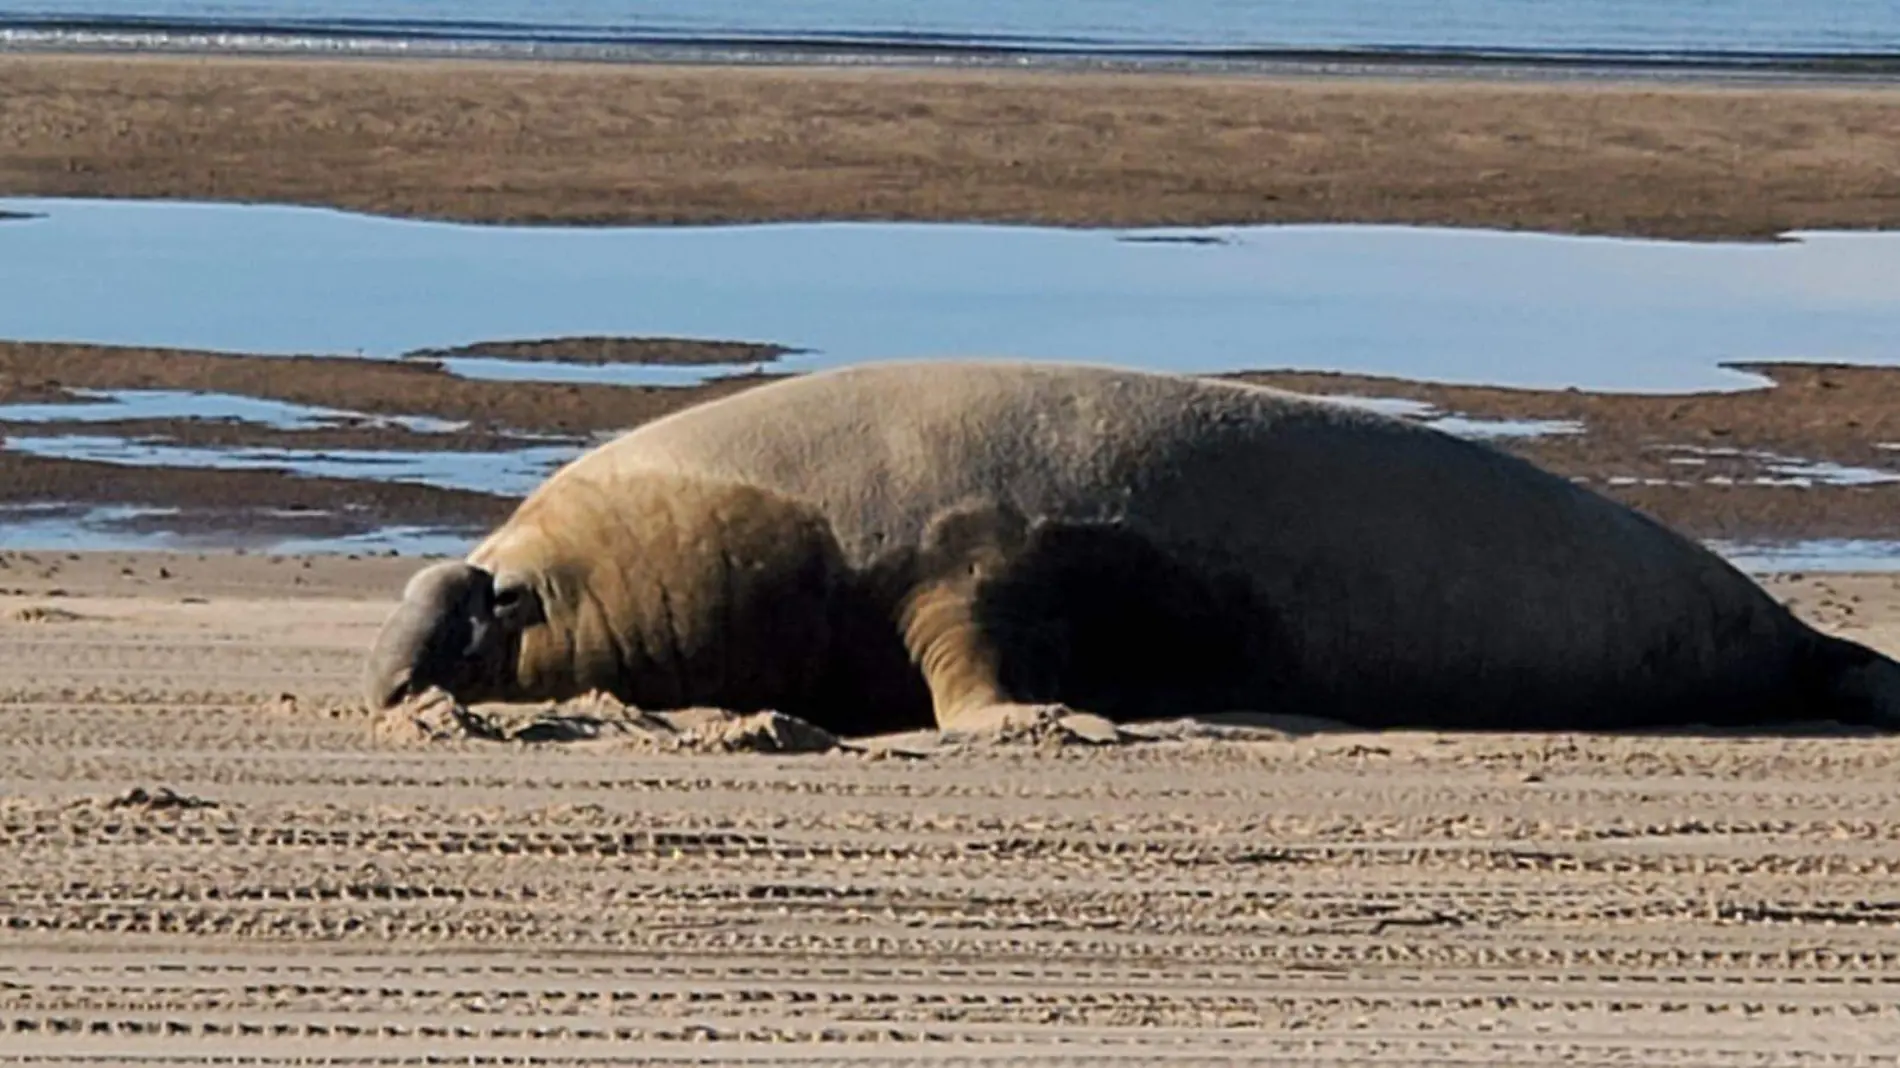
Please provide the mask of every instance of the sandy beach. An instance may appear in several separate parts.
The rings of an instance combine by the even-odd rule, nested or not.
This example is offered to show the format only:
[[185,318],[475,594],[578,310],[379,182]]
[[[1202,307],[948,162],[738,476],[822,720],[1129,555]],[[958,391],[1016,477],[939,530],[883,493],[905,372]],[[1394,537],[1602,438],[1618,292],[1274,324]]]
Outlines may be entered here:
[[[0,552],[0,1064],[1120,1064],[1872,1066],[1900,1064],[1900,906],[1895,905],[1900,739],[1836,733],[1577,735],[1381,733],[1167,722],[1116,738],[883,739],[800,753],[742,741],[669,747],[623,736],[535,743],[423,736],[357,706],[359,660],[417,558],[44,551]],[[1900,224],[1900,90],[1057,74],[0,55],[0,193],[312,203],[407,217],[550,223],[904,219],[1115,225],[1326,221],[1424,223],[1702,239]],[[1756,391],[1644,396],[1492,388],[1263,369],[1240,378],[1316,393],[1413,400],[1473,420],[1549,420],[1583,429],[1500,444],[1703,538],[1891,538],[1900,485],[1792,477],[1787,472],[1883,465],[1900,439],[1900,370],[1773,365]],[[367,421],[305,430],[187,420],[3,423],[0,434],[110,434],[210,447],[502,452],[533,440],[584,441],[771,378],[767,372],[689,388],[471,381],[423,360],[387,362],[17,342],[0,325],[0,404],[72,400],[75,390],[193,390],[467,424],[428,435]],[[0,507],[165,506],[162,527],[337,537],[398,523],[484,528],[514,504],[498,494],[276,472],[146,468],[0,451]],[[1776,573],[1763,584],[1823,628],[1900,655],[1900,575]],[[667,361],[767,359],[775,349],[711,344]],[[597,338],[595,359],[639,358],[647,341]]]
[[[1114,745],[1054,737],[884,753],[665,752],[615,740],[537,745],[392,737],[350,705],[358,656],[410,561],[15,552],[0,559],[0,783],[6,870],[0,949],[0,1063],[198,1063],[214,1052],[259,1064],[436,1062],[602,1064],[1032,1063],[1515,1064],[1891,1064],[1900,1038],[1892,891],[1900,741],[1874,737],[1571,736],[1297,733],[1172,725]],[[1900,579],[1778,579],[1772,588],[1828,628],[1900,650]]]

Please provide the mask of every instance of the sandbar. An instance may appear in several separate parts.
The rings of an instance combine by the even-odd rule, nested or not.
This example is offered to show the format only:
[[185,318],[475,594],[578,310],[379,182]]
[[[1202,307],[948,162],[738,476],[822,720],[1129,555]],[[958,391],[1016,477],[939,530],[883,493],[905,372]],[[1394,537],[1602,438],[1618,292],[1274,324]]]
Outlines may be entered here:
[[943,220],[1095,226],[1342,222],[1424,224],[1683,238],[1767,238],[1791,229],[1889,228],[1900,214],[1900,87],[1677,85],[1647,81],[1476,80],[682,66],[462,61],[0,54],[0,194],[291,202],[400,216],[501,223],[728,223],[794,220]]

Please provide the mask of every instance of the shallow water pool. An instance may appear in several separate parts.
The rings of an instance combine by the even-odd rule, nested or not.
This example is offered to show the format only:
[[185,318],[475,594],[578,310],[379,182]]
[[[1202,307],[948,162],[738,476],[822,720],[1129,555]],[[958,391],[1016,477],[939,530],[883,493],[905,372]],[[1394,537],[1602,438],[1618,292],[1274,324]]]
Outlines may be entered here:
[[328,429],[341,426],[394,427],[417,433],[444,433],[463,428],[466,423],[423,416],[377,415],[234,394],[177,390],[97,390],[72,389],[73,402],[0,404],[0,422],[43,423],[189,419],[236,422],[282,430]]
[[[345,535],[316,536],[266,529],[169,529],[165,519],[179,516],[178,510],[134,507],[44,504],[0,506],[0,550],[115,550],[243,549],[284,554],[341,553],[393,553],[405,556],[462,556],[479,541],[485,531],[411,525],[394,525]],[[1869,539],[1808,539],[1782,542],[1711,540],[1705,544],[1743,571],[1759,574],[1777,572],[1900,572],[1900,541]],[[319,523],[324,517],[312,512],[302,517]]]
[[508,496],[524,496],[561,465],[586,451],[582,445],[542,445],[506,451],[424,451],[284,448],[257,446],[188,446],[103,435],[11,436],[4,441],[6,449],[26,455],[132,466],[241,470],[276,470],[317,477],[408,483]]
[[[1736,388],[1757,380],[1717,366],[1724,361],[1801,360],[1900,362],[1900,233],[1818,233],[1776,243],[1691,243],[1386,226],[1281,226],[1131,232],[983,225],[838,223],[695,227],[566,228],[457,225],[284,206],[1,198],[0,209],[40,215],[0,227],[0,338],[379,357],[483,341],[571,336],[667,336],[772,342],[807,350],[805,369],[895,357],[1020,356],[1207,372],[1253,368],[1329,369],[1458,382],[1643,391]],[[618,368],[501,367],[469,364],[465,372],[610,381]],[[665,377],[690,380],[705,369],[666,369]]]

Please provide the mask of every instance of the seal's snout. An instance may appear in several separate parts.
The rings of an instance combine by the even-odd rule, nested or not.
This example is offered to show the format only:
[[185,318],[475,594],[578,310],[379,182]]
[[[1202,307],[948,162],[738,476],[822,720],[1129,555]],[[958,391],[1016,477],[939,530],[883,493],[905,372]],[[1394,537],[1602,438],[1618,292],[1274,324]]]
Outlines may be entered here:
[[448,562],[417,571],[405,588],[402,600],[383,625],[365,665],[362,687],[364,699],[374,709],[385,709],[433,685],[460,696],[478,681],[496,676],[497,665],[490,662],[503,652],[493,577],[487,570],[462,562]]
[[371,677],[366,682],[366,700],[371,711],[379,711],[390,708],[412,696],[414,691],[411,685],[412,673],[403,668],[384,678]]

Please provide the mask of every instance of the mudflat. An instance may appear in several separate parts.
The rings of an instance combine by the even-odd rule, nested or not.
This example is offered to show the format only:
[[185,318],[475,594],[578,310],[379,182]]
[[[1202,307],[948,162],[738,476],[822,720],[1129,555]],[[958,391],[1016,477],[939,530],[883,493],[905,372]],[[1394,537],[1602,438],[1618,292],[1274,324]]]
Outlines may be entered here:
[[[1311,394],[1410,401],[1428,412],[1507,430],[1513,422],[1532,432],[1493,437],[1494,444],[1641,509],[1692,536],[1747,541],[1892,538],[1900,484],[1900,370],[1885,368],[1789,364],[1749,367],[1767,381],[1762,388],[1698,394],[1620,394],[1453,385],[1345,374],[1261,370],[1231,377]],[[455,376],[433,359],[385,361],[0,341],[0,404],[75,401],[83,390],[173,390],[235,395],[385,417],[424,417],[461,424],[459,429],[421,431],[363,420],[301,430],[205,419],[11,420],[0,410],[0,435],[94,435],[207,450],[255,449],[484,456],[555,445],[575,450],[683,407],[733,394],[783,375],[768,361],[759,370],[680,387],[477,380]],[[474,533],[503,519],[517,500],[508,494],[409,482],[296,474],[292,462],[250,470],[137,466],[130,446],[120,462],[27,453],[0,449],[0,508],[132,505],[180,510],[129,521],[146,529],[222,536],[248,530],[260,547],[275,537],[337,537],[398,525],[448,527]],[[533,354],[547,351],[551,342],[501,348]],[[604,349],[636,351],[648,346],[625,340]],[[587,338],[581,352],[606,344]]]
[[8,55],[0,58],[0,194],[186,198],[319,204],[386,214],[488,222],[705,223],[800,219],[946,220],[1117,226],[1287,222],[1391,222],[1683,237],[1767,237],[1791,228],[1891,228],[1900,216],[1900,88],[1687,86],[1645,83],[1356,80],[1034,72],[728,68],[541,63]]
[[[1109,745],[1062,737],[791,754],[657,750],[609,740],[531,744],[393,736],[351,705],[359,656],[414,560],[54,553],[0,555],[0,856],[0,1062],[347,1063],[443,1062],[597,1064],[1036,1063],[1509,1064],[1891,1064],[1900,1045],[1900,943],[1893,938],[1900,739],[1854,736],[1360,734],[1174,724]],[[1771,589],[1824,627],[1900,650],[1900,576],[1771,579]]]

